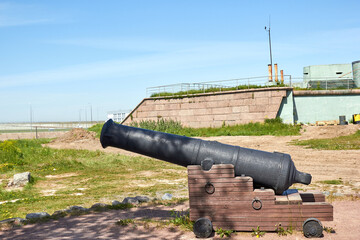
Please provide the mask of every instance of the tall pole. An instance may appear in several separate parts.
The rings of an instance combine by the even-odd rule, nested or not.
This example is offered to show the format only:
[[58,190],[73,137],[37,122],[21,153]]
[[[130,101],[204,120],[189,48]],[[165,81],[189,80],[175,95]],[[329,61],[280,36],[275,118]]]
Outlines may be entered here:
[[92,123],[93,120],[92,111],[92,106],[89,102],[90,108],[90,115],[91,119],[90,117]]
[[32,121],[33,123],[32,114],[33,116],[32,111],[32,106],[30,102],[30,128],[32,132]]
[[265,25],[265,30],[268,31],[269,41],[269,46],[270,56],[270,60],[271,70],[273,65],[272,62],[272,56],[271,41],[271,28],[270,15],[269,17],[269,25],[268,30],[266,26]]

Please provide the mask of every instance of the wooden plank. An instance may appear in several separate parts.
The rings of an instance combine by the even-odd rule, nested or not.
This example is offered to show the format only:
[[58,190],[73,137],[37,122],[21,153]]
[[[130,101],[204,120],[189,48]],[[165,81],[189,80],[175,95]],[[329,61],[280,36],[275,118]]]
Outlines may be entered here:
[[[253,193],[249,190],[240,191],[236,192],[226,192],[218,191],[214,190],[216,191],[212,194],[210,194],[211,196],[216,197],[231,197],[244,196],[248,194],[249,194]],[[199,191],[193,192],[190,191],[189,193],[190,201],[192,197],[202,197],[205,195],[203,194],[210,195],[204,192],[206,191],[204,189]]]
[[[222,187],[216,188],[215,186],[215,191],[218,192],[249,192],[253,193],[253,189],[250,187]],[[201,186],[203,187],[198,187],[188,188],[189,192],[204,192],[205,186]]]
[[264,194],[275,195],[274,190],[272,189],[254,189],[254,193],[257,194]]
[[[242,203],[245,204],[251,204],[254,198],[250,196],[249,196],[245,198],[234,197],[228,198],[217,197],[213,197],[209,196],[211,197],[192,197],[190,201],[192,205],[209,204],[215,203],[213,204],[219,203],[226,204],[234,202],[236,202],[236,204]],[[270,197],[266,197],[268,198],[262,198],[261,201],[264,202],[272,202],[272,204],[276,204],[274,203],[274,199]]]
[[191,179],[193,175],[193,178],[203,179],[204,178],[210,179],[225,178],[232,178],[233,180],[234,176],[234,173],[203,173],[205,174],[200,174],[188,175],[188,179]]
[[214,169],[212,167],[212,169],[208,171],[200,170],[194,170],[188,171],[188,175],[192,175],[215,174],[224,173],[233,174],[234,176],[234,171],[233,167],[232,169],[226,169],[222,168]]
[[[203,196],[195,196],[191,198],[191,202],[193,203],[199,201],[209,200],[216,201],[220,202],[220,201],[224,202],[233,201],[239,201],[248,202],[251,204],[254,198],[255,197],[251,195],[237,196],[230,196],[225,197],[219,196],[214,196],[211,194],[207,194]],[[274,201],[275,200],[274,196],[265,196],[259,199],[262,200],[270,200]]]
[[331,207],[333,206],[329,203],[325,202],[306,202],[308,203],[303,203],[303,206],[331,206]]
[[[251,206],[251,202],[249,201],[220,201],[222,202],[211,200],[203,199],[203,201],[196,201],[196,202],[191,199],[189,202],[190,203],[190,207],[202,206],[204,205],[213,207],[216,206],[226,206],[230,205],[232,206],[236,206],[240,208],[246,207],[247,203],[250,207]],[[265,199],[261,201],[264,208],[264,205],[271,205],[275,206],[274,200],[267,200]]]
[[290,204],[288,203],[288,198],[287,196],[277,195],[276,194],[275,204],[286,205]]
[[[247,188],[251,189],[252,192],[253,190],[253,186],[252,182],[217,182],[213,182],[211,181],[215,188],[229,187],[240,188]],[[200,188],[205,186],[209,181],[205,181],[207,182],[192,184],[194,183],[189,183],[188,186],[190,188]]]
[[302,204],[302,199],[299,193],[292,193],[294,194],[287,195],[289,202],[289,204]]
[[[246,183],[253,184],[252,178],[250,177],[236,177],[234,178],[215,178],[211,180],[212,182],[223,183],[229,182],[234,183]],[[207,181],[207,179],[201,178],[197,178],[196,176],[192,175],[188,177],[188,183],[191,184],[202,183],[206,183]]]
[[[333,206],[329,204],[321,206],[322,205],[283,205],[267,204],[263,204],[261,211],[289,211],[290,208],[292,212],[293,211],[311,211],[316,212],[333,211]],[[228,211],[252,211],[254,210],[251,205],[252,204],[235,204],[237,205],[231,204],[227,204],[226,202],[222,202],[222,204],[211,204],[195,205],[194,209],[190,204],[190,211],[192,211],[196,209],[202,210],[207,209],[211,209],[217,207],[217,209],[225,209]],[[191,201],[190,199],[190,203],[191,205]]]
[[321,214],[326,213],[333,214],[333,213],[332,209],[326,208],[316,210],[310,209],[301,209],[295,208],[297,209],[289,208],[278,209],[268,208],[263,208],[260,210],[255,210],[250,206],[248,206],[248,208],[241,209],[241,213],[240,211],[233,211],[233,209],[225,208],[213,207],[215,208],[200,208],[202,207],[190,209],[190,213],[197,214],[201,214],[209,212],[213,212],[220,215],[225,214],[242,214],[246,215],[255,213],[257,214],[261,213],[262,214],[270,214],[274,213],[279,214],[298,214],[302,213],[305,214],[312,213],[316,214],[319,213]]
[[[191,216],[200,218],[201,217],[208,216],[214,219],[231,218],[235,219],[239,218],[241,219],[245,218],[249,220],[249,221],[253,219],[266,219],[270,220],[273,218],[301,218],[299,217],[310,218],[315,216],[318,217],[333,217],[333,216],[332,212],[315,213],[311,212],[285,212],[287,213],[279,212],[261,212],[261,210],[257,211],[255,210],[252,212],[244,212],[240,213],[234,212],[229,212],[225,214],[219,212],[215,210],[211,211],[197,212],[191,212]],[[233,221],[237,221],[239,220],[235,220]]]
[[[213,165],[211,169],[229,169],[234,168],[234,165],[230,164],[216,164],[214,165]],[[202,170],[201,166],[199,165],[190,165],[186,167],[188,168],[186,169],[191,170]]]

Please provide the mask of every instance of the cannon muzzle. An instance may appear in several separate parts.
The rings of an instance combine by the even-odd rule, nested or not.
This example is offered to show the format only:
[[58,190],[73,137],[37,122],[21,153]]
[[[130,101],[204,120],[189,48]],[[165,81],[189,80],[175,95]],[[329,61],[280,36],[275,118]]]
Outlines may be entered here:
[[103,126],[100,139],[103,148],[110,146],[119,148],[151,157],[186,167],[189,165],[201,165],[204,170],[209,170],[213,164],[234,164],[235,176],[239,176],[244,175],[252,177],[255,185],[273,188],[276,194],[281,194],[290,187],[294,183],[310,184],[312,178],[310,174],[297,171],[289,154],[274,152],[273,153],[224,144],[214,141],[208,141],[171,134],[117,124],[110,119]]

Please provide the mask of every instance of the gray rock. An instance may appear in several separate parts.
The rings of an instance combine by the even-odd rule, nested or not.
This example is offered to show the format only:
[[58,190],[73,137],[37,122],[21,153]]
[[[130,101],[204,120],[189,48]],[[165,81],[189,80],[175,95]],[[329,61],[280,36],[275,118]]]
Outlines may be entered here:
[[44,212],[40,212],[38,213],[30,213],[26,215],[26,219],[31,220],[40,219],[48,217],[50,217],[50,215],[48,213]]
[[127,197],[121,202],[124,204],[139,204],[139,200],[137,198],[133,197]]
[[55,211],[51,216],[55,218],[60,218],[66,216],[67,214],[66,210],[57,210],[59,211]]
[[90,211],[90,209],[79,206],[72,206],[65,210],[68,213],[85,213]]
[[173,196],[171,196],[173,195],[169,193],[165,193],[162,197],[162,200],[171,200]]
[[30,182],[31,177],[30,172],[23,172],[25,173],[20,173],[16,174],[13,176],[13,180],[9,182],[8,187],[13,186],[20,187],[25,185]]
[[325,191],[322,193],[326,196],[329,196],[330,194],[330,192],[329,191]]
[[105,209],[110,205],[108,205],[104,203],[95,203],[97,204],[93,204],[90,209],[93,209],[91,210],[96,209],[97,210],[101,209]]
[[11,218],[0,221],[0,225],[5,224],[13,224],[18,225],[22,224],[26,222],[26,219],[21,218],[17,217],[15,218]]
[[122,203],[116,200],[115,200],[113,201],[112,202],[112,206],[116,206],[122,204]]
[[135,197],[140,203],[145,202],[149,202],[150,200],[151,199],[146,196],[137,196]]
[[332,193],[333,196],[338,196],[339,197],[344,196],[344,194],[336,192],[337,193]]
[[17,217],[15,218],[15,222],[13,223],[18,224],[24,224],[28,221],[26,219]]

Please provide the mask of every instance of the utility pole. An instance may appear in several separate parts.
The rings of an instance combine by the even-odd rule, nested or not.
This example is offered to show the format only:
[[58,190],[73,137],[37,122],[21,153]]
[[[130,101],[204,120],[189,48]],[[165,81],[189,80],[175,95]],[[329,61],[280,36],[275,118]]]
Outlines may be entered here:
[[92,110],[92,106],[89,102],[90,108],[90,117],[91,123],[93,121]]
[[32,106],[30,102],[30,129],[32,132],[32,121],[33,123],[32,114],[33,116],[32,111]]
[[271,29],[270,14],[269,16],[269,24],[268,29],[265,25],[265,29],[268,33],[269,39],[269,44],[270,56],[270,60],[271,70],[273,65],[272,62],[272,56],[271,41]]

